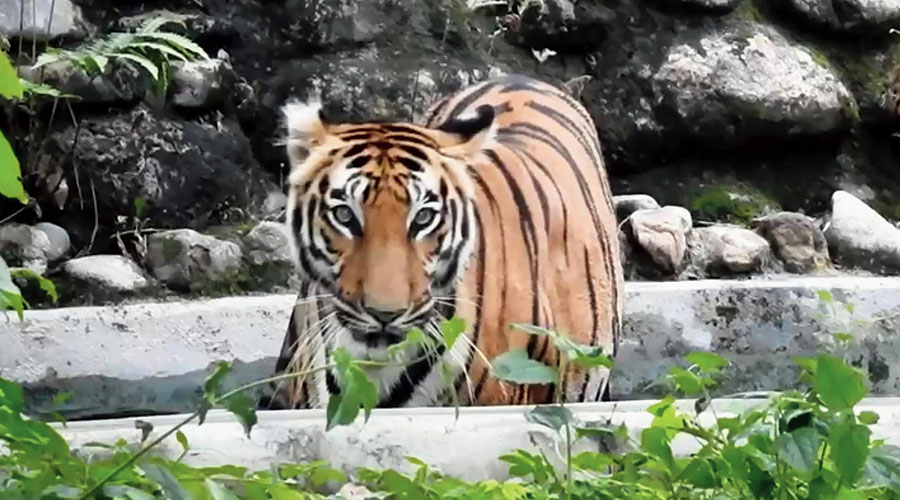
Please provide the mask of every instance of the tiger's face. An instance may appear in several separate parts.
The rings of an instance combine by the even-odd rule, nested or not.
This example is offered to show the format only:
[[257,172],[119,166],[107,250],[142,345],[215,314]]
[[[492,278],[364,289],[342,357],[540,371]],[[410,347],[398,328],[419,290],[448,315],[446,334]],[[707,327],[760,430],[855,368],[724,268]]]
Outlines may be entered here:
[[445,316],[442,311],[451,305],[447,303],[471,255],[477,228],[472,181],[466,170],[492,140],[494,113],[490,106],[481,106],[472,117],[454,120],[434,129],[403,123],[329,124],[323,117],[317,104],[289,103],[284,109],[288,132],[286,144],[291,167],[287,216],[293,239],[293,255],[302,274],[327,292],[325,299],[338,326],[335,341],[365,357],[375,357],[403,339],[411,327],[427,328]]

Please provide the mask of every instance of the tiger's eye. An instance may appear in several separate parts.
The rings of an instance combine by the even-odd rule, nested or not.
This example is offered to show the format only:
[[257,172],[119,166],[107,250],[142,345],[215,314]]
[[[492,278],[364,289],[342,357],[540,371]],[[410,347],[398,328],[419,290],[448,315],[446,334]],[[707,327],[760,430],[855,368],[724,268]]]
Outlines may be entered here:
[[434,218],[437,212],[432,209],[426,208],[421,210],[415,215],[414,222],[416,224],[422,226],[428,225]]
[[333,215],[338,222],[342,224],[347,224],[352,221],[354,216],[353,212],[351,208],[345,205],[340,205],[332,209]]

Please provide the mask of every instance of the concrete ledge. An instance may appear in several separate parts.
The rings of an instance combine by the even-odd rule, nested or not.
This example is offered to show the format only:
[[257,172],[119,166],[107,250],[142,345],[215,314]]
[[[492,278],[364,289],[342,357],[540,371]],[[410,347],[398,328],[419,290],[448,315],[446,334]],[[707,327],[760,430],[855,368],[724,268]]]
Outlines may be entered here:
[[[11,313],[0,327],[0,376],[23,383],[28,393],[28,408],[33,414],[59,411],[69,418],[186,412],[193,408],[197,392],[211,365],[220,360],[236,362],[228,387],[268,376],[278,353],[294,297],[290,295],[235,297],[202,301],[28,311],[22,323]],[[661,393],[646,387],[690,350],[710,350],[730,358],[735,364],[725,392],[772,390],[793,386],[795,374],[792,357],[814,353],[821,348],[835,348],[832,333],[851,332],[857,336],[857,344],[849,349],[850,359],[869,370],[875,395],[900,395],[900,278],[787,278],[753,281],[627,282],[625,328],[615,370],[612,396],[618,400],[648,398]],[[53,403],[54,394],[71,391],[72,397],[64,403]],[[826,290],[835,298],[831,304],[820,301],[818,291]]]
[[[360,417],[353,425],[325,431],[325,413],[318,410],[259,412],[259,422],[248,439],[233,417],[220,411],[210,412],[204,425],[189,424],[182,429],[192,447],[184,461],[193,466],[242,465],[254,470],[266,470],[274,463],[294,463],[325,459],[334,467],[353,474],[358,467],[389,468],[410,472],[413,468],[405,459],[409,456],[417,457],[448,474],[468,480],[507,479],[508,465],[498,460],[499,455],[523,448],[534,453],[540,448],[557,467],[562,467],[564,454],[561,441],[547,429],[527,422],[525,418],[526,407],[461,408],[458,421],[452,408],[376,409],[365,424]],[[653,401],[568,405],[578,426],[625,423],[634,439],[639,443],[641,430],[650,425],[653,416],[645,410]],[[76,452],[84,455],[109,453],[101,448],[84,446],[92,441],[110,443],[122,438],[138,447],[142,431],[135,429],[133,418],[113,420],[69,423],[67,428],[56,427]],[[857,411],[875,411],[882,418],[872,429],[874,439],[885,439],[888,444],[900,445],[900,398],[873,398],[864,400],[857,407]],[[733,415],[765,401],[741,400],[717,400],[699,417],[702,425],[712,425],[714,418]],[[696,451],[700,443],[690,435],[679,435],[672,443],[673,453],[683,456]],[[185,416],[166,416],[140,419],[154,425],[153,437],[165,432]],[[155,453],[174,459],[182,452],[173,435],[162,443]],[[576,452],[603,449],[601,442],[585,439],[575,444]],[[680,411],[692,412],[693,401],[682,400],[677,403]]]

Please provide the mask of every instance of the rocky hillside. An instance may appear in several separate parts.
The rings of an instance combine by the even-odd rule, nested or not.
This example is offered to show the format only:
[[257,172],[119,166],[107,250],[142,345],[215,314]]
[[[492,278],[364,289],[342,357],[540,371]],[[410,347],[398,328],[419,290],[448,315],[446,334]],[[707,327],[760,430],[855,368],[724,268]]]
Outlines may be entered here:
[[[36,202],[24,209],[12,200],[0,203],[0,252],[9,262],[49,274],[60,285],[64,304],[93,303],[147,295],[197,294],[214,295],[281,289],[292,283],[282,227],[284,154],[277,145],[278,108],[287,98],[319,93],[333,117],[417,119],[434,97],[498,72],[524,72],[567,86],[580,96],[596,121],[615,188],[630,279],[689,279],[780,272],[801,273],[866,272],[900,274],[900,231],[892,223],[900,218],[900,167],[897,102],[900,35],[900,3],[888,0],[521,0],[514,3],[453,0],[0,0],[0,29],[24,77],[78,96],[77,101],[36,98],[22,106],[3,105],[0,124],[21,159],[25,185]],[[172,65],[164,95],[156,92],[146,71],[118,61],[93,78],[76,65],[55,64],[36,71],[27,68],[44,48],[71,48],[161,16],[184,23],[177,30],[198,43],[211,59]],[[41,294],[33,294],[32,306],[42,306]]]

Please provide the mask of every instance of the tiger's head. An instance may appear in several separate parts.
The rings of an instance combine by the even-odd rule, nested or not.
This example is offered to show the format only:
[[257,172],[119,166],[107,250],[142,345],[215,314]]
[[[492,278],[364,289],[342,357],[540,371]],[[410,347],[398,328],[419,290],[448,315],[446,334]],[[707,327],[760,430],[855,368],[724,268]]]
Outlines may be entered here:
[[292,234],[293,254],[304,278],[316,282],[340,327],[337,342],[367,357],[380,357],[388,347],[403,340],[410,327],[423,327],[440,318],[471,255],[477,228],[473,180],[467,170],[493,141],[495,115],[492,106],[480,106],[471,116],[452,119],[435,129],[403,122],[350,124],[330,123],[323,115],[319,104],[291,102],[283,107],[287,130],[286,145],[290,166],[287,222]]

